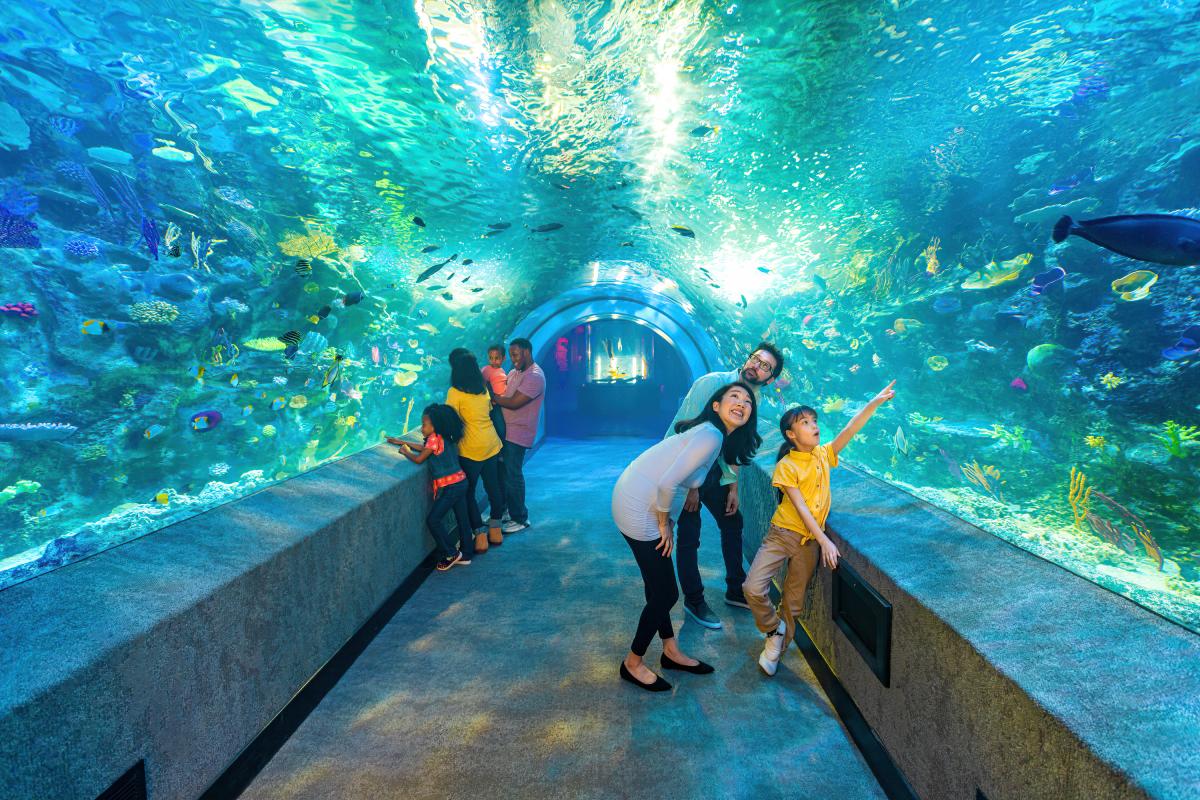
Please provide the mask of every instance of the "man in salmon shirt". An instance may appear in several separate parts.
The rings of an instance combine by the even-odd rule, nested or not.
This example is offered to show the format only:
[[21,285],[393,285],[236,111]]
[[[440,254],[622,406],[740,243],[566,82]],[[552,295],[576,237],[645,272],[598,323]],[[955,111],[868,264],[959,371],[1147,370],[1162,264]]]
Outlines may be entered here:
[[528,510],[525,503],[525,483],[523,473],[523,463],[528,450],[533,446],[537,431],[540,411],[544,400],[545,378],[543,371],[533,360],[531,341],[519,337],[510,344],[509,355],[514,368],[508,373],[505,392],[495,398],[495,403],[503,409],[505,429],[502,457],[505,473],[505,499],[510,520],[501,528],[506,535],[525,530],[529,527]]

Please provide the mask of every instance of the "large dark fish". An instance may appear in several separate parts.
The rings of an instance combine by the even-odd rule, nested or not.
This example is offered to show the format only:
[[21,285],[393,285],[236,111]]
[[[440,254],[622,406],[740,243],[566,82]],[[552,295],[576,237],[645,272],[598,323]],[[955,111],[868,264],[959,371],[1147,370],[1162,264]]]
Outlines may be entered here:
[[564,224],[558,223],[547,223],[531,229],[533,233],[541,233],[554,231],[562,228]]
[[413,216],[412,221],[416,226],[424,228],[426,225],[425,221],[419,216]]
[[497,223],[492,223],[487,226],[491,229],[496,230],[504,230],[511,227],[511,223],[507,222],[495,222]]
[[433,265],[420,273],[416,280],[416,283],[420,283],[431,277],[443,268],[450,262],[447,260]]
[[429,253],[435,251],[439,249],[440,245],[429,245],[422,248],[420,252],[424,254],[425,253]]
[[1107,217],[1076,222],[1069,216],[1062,216],[1055,225],[1052,234],[1054,242],[1062,242],[1070,235],[1075,235],[1124,256],[1143,261],[1170,265],[1187,266],[1200,264],[1200,220],[1180,216],[1160,214],[1137,214]]

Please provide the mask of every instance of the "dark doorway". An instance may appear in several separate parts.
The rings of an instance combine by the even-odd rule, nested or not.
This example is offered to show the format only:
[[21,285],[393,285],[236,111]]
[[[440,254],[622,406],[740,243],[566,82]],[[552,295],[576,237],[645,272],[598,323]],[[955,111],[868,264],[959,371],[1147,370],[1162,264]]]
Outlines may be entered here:
[[546,374],[545,432],[550,436],[576,438],[603,436],[637,436],[657,438],[663,436],[689,386],[688,373],[681,358],[669,342],[648,326],[625,319],[605,319],[581,324],[553,339],[536,358]]

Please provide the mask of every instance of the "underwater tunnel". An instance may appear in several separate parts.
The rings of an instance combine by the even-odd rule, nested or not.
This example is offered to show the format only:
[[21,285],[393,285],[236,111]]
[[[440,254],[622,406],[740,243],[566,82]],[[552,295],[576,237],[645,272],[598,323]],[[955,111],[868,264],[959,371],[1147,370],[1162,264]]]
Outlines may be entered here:
[[[47,0],[0,9],[0,796],[81,800],[272,798],[873,798],[939,800],[1200,799],[1200,126],[1194,65],[1200,20],[1193,3],[891,0],[778,2],[514,0]],[[671,512],[640,495],[634,510],[671,530],[672,555],[645,556],[660,539],[631,539],[621,500],[652,485],[647,463],[707,440],[705,470],[673,478]],[[726,474],[720,463],[749,441],[735,391],[697,426],[666,435],[735,377],[745,382],[761,442]],[[698,489],[699,544],[683,502]],[[656,631],[643,663],[629,641]],[[461,531],[451,505],[472,496]]]

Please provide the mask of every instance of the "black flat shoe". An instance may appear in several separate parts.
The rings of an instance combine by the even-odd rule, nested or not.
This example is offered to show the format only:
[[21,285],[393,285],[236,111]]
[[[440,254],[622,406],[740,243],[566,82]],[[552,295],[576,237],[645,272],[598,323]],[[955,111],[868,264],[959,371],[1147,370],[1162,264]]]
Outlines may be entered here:
[[624,663],[622,662],[620,668],[620,677],[644,690],[652,692],[662,692],[671,690],[672,685],[657,675],[656,680],[653,684],[646,684],[637,679],[633,674],[629,672]]
[[660,657],[660,665],[665,669],[670,669],[688,672],[695,674],[710,674],[714,672],[714,668],[710,665],[702,661],[698,661],[696,665],[692,666],[681,664],[674,661],[664,654]]

